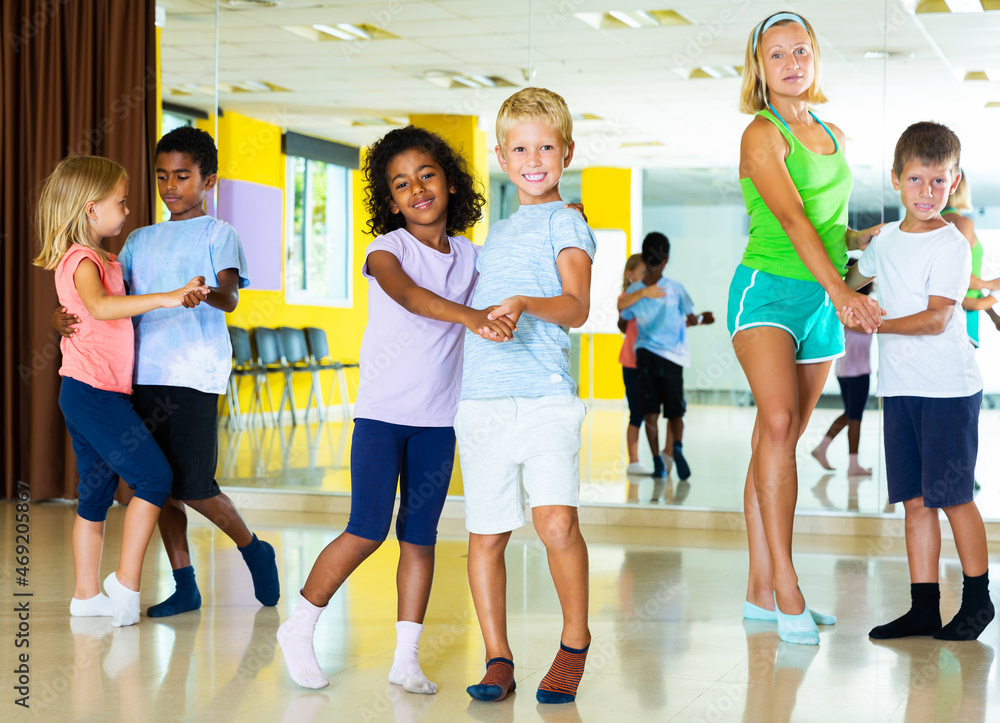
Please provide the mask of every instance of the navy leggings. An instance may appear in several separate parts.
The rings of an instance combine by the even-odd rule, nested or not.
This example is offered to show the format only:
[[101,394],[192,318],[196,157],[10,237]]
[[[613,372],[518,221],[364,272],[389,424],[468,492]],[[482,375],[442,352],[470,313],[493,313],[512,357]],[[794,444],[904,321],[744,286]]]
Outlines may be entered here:
[[411,544],[427,546],[436,544],[437,526],[450,485],[455,455],[455,435],[453,427],[416,427],[360,418],[355,420],[351,453],[352,500],[350,517],[346,532],[368,540],[384,542],[390,527],[398,480],[401,500],[396,526],[397,540]]
[[63,377],[60,390],[59,403],[72,439],[80,479],[78,489],[78,514],[83,519],[96,522],[104,521],[114,498],[120,476],[136,492],[135,496],[161,508],[171,491],[172,475],[170,465],[148,430],[146,424],[135,411],[127,395],[98,389],[70,377]]

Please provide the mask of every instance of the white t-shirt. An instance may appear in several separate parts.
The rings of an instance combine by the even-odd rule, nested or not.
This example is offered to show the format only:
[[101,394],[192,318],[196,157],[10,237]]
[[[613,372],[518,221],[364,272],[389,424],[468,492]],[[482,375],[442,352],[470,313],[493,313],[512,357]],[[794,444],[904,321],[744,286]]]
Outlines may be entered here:
[[943,398],[968,397],[982,390],[982,380],[966,330],[965,316],[960,305],[968,289],[971,272],[971,251],[965,237],[951,224],[934,231],[923,233],[906,233],[899,229],[900,221],[885,226],[872,241],[858,263],[859,272],[867,277],[878,277],[877,297],[888,319],[900,318],[926,310],[929,296],[940,296],[955,300],[955,310],[942,334],[916,336],[880,333],[878,338],[879,360],[877,392],[879,396],[913,396]]

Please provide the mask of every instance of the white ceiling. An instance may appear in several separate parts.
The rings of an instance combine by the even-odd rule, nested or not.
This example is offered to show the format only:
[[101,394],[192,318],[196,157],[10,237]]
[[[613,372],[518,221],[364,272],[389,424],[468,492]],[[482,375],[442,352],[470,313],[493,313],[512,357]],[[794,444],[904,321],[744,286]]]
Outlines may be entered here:
[[[757,21],[777,10],[792,9],[806,16],[818,31],[823,59],[824,88],[831,101],[816,111],[840,125],[850,139],[848,154],[857,177],[855,201],[870,207],[883,191],[883,168],[900,131],[913,121],[931,119],[950,124],[964,142],[963,164],[972,182],[976,204],[1000,203],[1000,151],[996,131],[1000,109],[983,109],[987,101],[1000,101],[1000,82],[961,80],[964,71],[1000,70],[1000,12],[977,14],[913,14],[914,0],[663,0],[652,4],[630,0],[385,0],[375,2],[280,0],[275,8],[236,10],[221,4],[219,35],[219,78],[222,83],[265,82],[289,89],[283,93],[220,93],[220,107],[305,133],[361,146],[384,134],[391,125],[353,125],[366,119],[387,118],[403,121],[412,113],[477,114],[493,145],[493,119],[499,106],[515,88],[445,89],[425,79],[427,70],[501,77],[522,85],[530,61],[535,71],[534,82],[563,94],[575,115],[592,114],[601,119],[576,121],[577,168],[593,165],[646,167],[662,193],[690,202],[707,187],[719,199],[721,187],[736,180],[739,136],[749,119],[738,112],[739,79],[686,79],[688,69],[698,66],[742,65],[747,37]],[[215,0],[158,0],[167,15],[162,37],[164,89],[190,84],[212,86],[215,69]],[[675,9],[693,24],[652,28],[595,30],[572,13],[635,9],[636,4],[647,10]],[[366,24],[385,29],[399,39],[313,42],[286,31],[282,25]],[[165,100],[209,110],[213,98],[197,91],[183,96],[164,90]],[[865,60],[864,53],[884,49],[901,54],[900,59]]]

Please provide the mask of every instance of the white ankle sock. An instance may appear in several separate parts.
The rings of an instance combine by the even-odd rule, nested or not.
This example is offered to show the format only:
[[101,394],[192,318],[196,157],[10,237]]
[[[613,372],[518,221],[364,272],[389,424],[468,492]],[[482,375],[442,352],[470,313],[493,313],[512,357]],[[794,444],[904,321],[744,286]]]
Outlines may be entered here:
[[112,604],[112,626],[117,627],[124,627],[137,623],[140,618],[140,593],[129,589],[120,583],[114,571],[104,581],[104,588]]
[[324,675],[316,657],[313,645],[313,635],[320,615],[327,606],[317,607],[304,598],[300,591],[298,604],[291,617],[280,626],[277,632],[277,639],[281,647],[286,665],[290,675],[295,682],[302,687],[313,689],[326,688],[329,684],[329,679]]
[[70,609],[71,616],[84,617],[109,617],[113,616],[113,610],[110,598],[99,592],[98,594],[91,598],[83,600],[75,598],[71,598]]
[[397,644],[395,650],[393,664],[388,677],[390,683],[400,685],[409,692],[421,694],[433,694],[437,692],[437,685],[426,678],[421,669],[418,662],[418,647],[423,625],[408,621],[400,621],[395,624],[397,635]]

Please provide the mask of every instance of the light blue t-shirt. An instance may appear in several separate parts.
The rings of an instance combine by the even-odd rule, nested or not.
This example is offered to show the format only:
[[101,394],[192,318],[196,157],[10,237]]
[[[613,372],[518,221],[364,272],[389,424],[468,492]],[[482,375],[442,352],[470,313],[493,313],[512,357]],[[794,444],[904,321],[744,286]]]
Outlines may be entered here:
[[[133,318],[135,326],[135,349],[134,384],[185,387],[208,393],[224,394],[232,366],[232,353],[225,312],[202,302],[195,308],[157,309]],[[136,295],[169,291],[182,287],[195,276],[204,276],[209,287],[218,285],[217,273],[230,268],[238,270],[240,289],[249,285],[246,259],[236,230],[227,223],[207,215],[193,219],[163,222],[135,230],[130,234],[118,259],[131,294]]]
[[[556,262],[557,255],[566,248],[581,248],[592,260],[597,249],[594,235],[579,212],[564,208],[563,200],[542,204],[521,206],[512,216],[493,225],[477,261],[479,280],[472,303],[473,308],[479,309],[498,304],[509,296],[553,297],[562,294],[562,285]],[[520,318],[512,340],[501,343],[485,340],[470,331],[465,334],[465,360],[461,393],[462,400],[512,396],[533,397],[576,394],[576,385],[570,374],[568,329],[525,314]]]
[[[634,349],[644,349],[684,367],[690,365],[690,354],[687,339],[687,316],[693,312],[693,303],[683,286],[679,283],[662,276],[656,284],[667,292],[662,298],[644,298],[621,312],[621,318],[627,320],[636,319],[638,331]],[[639,281],[629,286],[625,293],[631,293],[645,288],[645,282]]]

